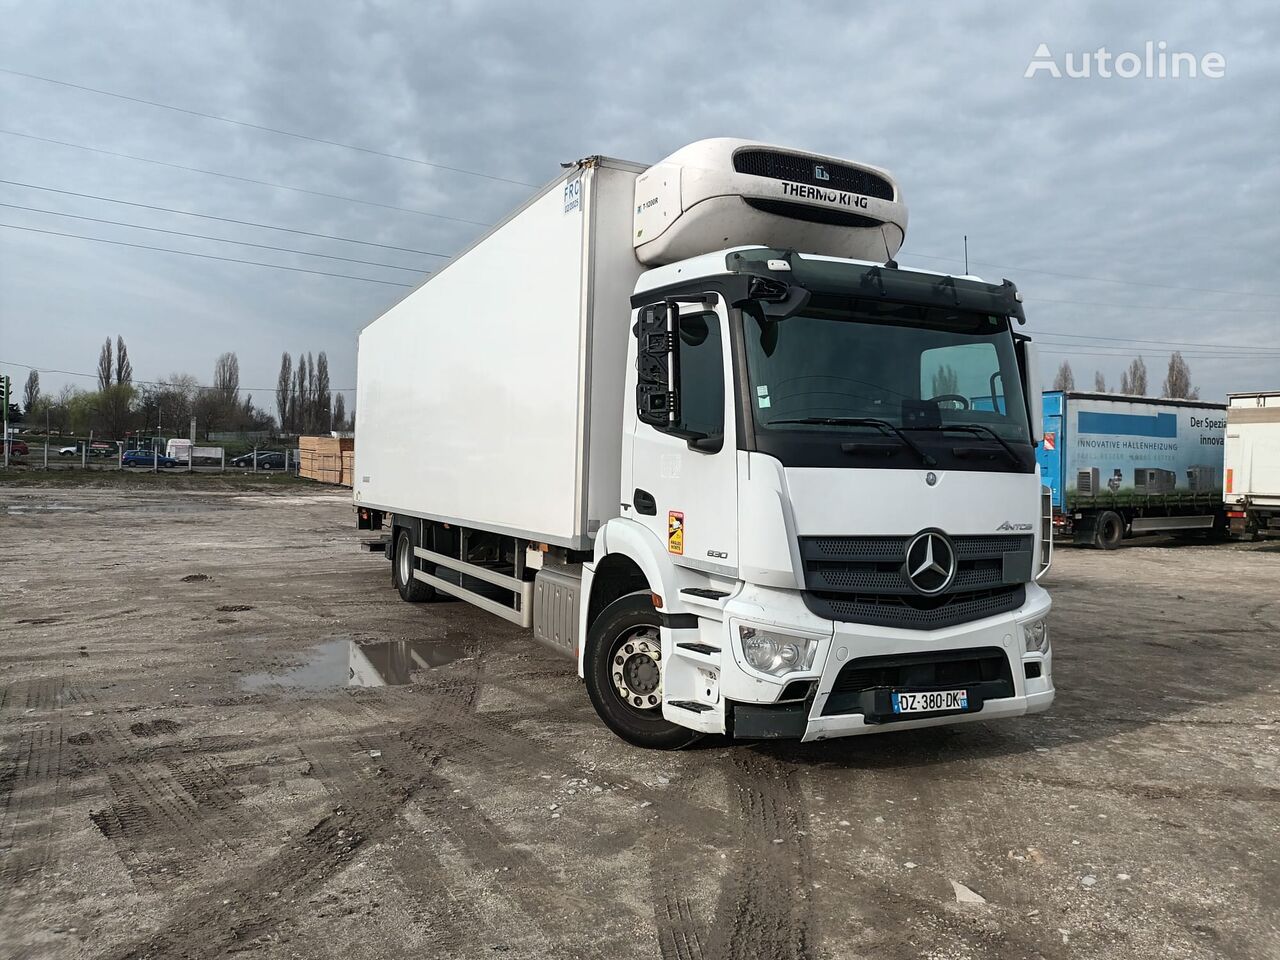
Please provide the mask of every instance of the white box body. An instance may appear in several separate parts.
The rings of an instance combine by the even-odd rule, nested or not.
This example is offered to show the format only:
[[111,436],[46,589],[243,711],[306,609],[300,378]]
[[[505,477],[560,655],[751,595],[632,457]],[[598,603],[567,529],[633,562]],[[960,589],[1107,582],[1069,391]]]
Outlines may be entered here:
[[359,337],[354,492],[357,504],[578,549],[588,549],[596,528],[619,513],[623,379],[630,320],[629,299],[641,270],[630,239],[635,178],[645,166],[595,157],[567,172],[365,328]]

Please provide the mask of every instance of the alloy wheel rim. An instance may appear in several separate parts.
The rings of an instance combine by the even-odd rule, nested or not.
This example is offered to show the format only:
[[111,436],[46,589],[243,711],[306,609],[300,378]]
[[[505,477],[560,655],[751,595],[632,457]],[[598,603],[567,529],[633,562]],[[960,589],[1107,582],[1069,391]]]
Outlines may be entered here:
[[660,710],[662,698],[661,644],[656,626],[646,626],[627,632],[614,644],[610,659],[609,670],[614,691],[622,702],[635,711],[647,714]]

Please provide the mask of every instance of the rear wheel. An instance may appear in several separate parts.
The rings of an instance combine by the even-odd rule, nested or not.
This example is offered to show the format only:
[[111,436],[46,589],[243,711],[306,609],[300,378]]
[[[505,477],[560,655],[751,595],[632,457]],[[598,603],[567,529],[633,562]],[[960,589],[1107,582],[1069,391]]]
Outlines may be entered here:
[[396,532],[395,548],[393,552],[392,563],[393,582],[402,599],[408,602],[425,602],[435,598],[436,592],[433,587],[415,578],[412,573],[416,568],[413,537],[410,530],[400,527]]
[[665,720],[662,715],[662,676],[663,668],[659,630],[660,619],[652,604],[648,591],[625,596],[615,601],[604,610],[589,629],[585,654],[584,672],[588,694],[599,716],[614,733],[632,745],[652,749],[675,749],[686,746],[698,738],[698,733]]
[[1125,530],[1125,524],[1123,518],[1117,513],[1113,511],[1105,511],[1098,516],[1096,524],[1096,541],[1098,546],[1105,550],[1113,550],[1119,548],[1124,538]]

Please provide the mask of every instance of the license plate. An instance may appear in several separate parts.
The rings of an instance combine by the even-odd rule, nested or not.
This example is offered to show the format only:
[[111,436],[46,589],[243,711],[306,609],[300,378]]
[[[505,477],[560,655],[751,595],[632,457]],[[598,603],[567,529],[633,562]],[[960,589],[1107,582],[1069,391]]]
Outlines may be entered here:
[[966,690],[953,690],[951,691],[906,693],[908,692],[894,692],[892,696],[893,710],[895,714],[921,713],[943,711],[968,710],[968,695]]

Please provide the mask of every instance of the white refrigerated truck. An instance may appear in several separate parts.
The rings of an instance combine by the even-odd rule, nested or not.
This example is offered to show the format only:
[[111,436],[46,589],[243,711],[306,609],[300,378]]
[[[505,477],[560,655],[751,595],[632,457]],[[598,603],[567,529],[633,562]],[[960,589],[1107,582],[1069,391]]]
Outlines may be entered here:
[[1232,535],[1237,537],[1280,536],[1280,391],[1228,394],[1226,416],[1225,464],[1223,498]]
[[893,260],[905,236],[906,210],[893,177],[875,167],[753,142],[719,139],[696,142],[651,167],[597,157],[583,159],[362,331],[359,344],[354,496],[360,528],[388,530],[393,583],[406,601],[459,597],[522,626],[572,656],[600,718],[624,740],[647,747],[679,747],[701,733],[808,740],[1024,714],[1048,708],[1054,693],[1042,576],[1052,550],[1035,452],[1042,417],[1034,347],[1016,328],[1025,318],[1015,285],[903,268]]

